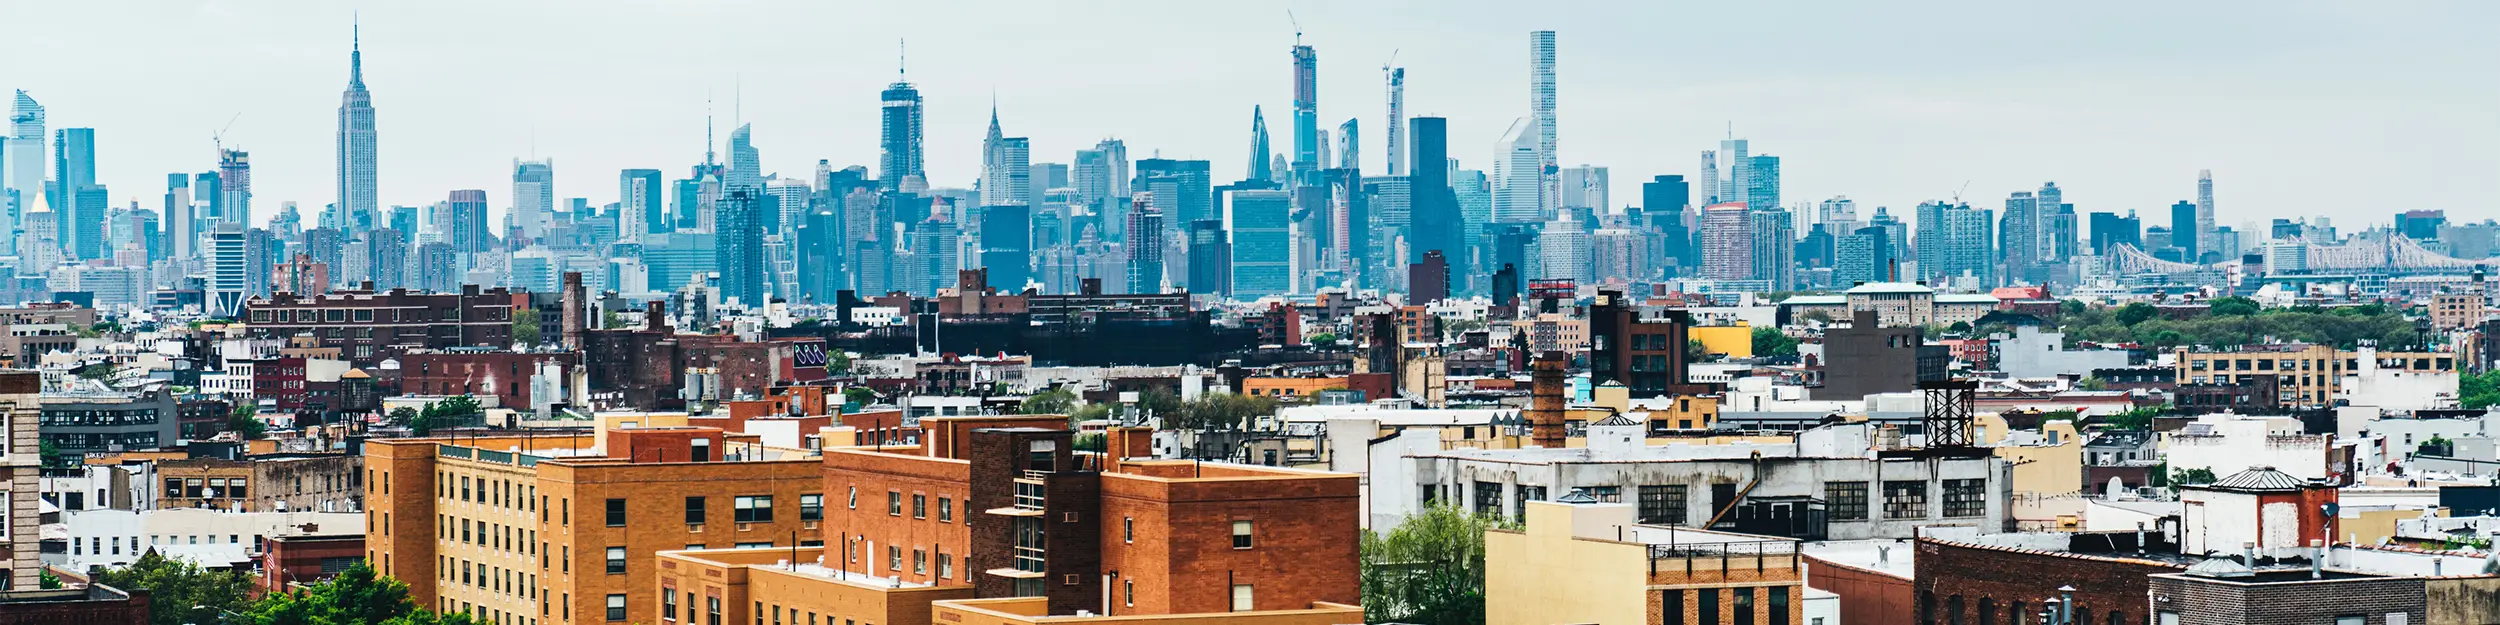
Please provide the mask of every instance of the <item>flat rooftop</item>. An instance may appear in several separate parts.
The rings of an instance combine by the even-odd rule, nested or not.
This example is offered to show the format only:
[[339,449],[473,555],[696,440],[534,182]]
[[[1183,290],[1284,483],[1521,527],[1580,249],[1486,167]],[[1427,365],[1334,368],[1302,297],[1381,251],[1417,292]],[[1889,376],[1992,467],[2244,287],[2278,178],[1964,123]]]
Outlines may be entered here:
[[1840,565],[1877,572],[1907,580],[1915,578],[1915,544],[1905,539],[1875,539],[1869,540],[1809,542],[1802,545],[1800,550],[1807,556]]

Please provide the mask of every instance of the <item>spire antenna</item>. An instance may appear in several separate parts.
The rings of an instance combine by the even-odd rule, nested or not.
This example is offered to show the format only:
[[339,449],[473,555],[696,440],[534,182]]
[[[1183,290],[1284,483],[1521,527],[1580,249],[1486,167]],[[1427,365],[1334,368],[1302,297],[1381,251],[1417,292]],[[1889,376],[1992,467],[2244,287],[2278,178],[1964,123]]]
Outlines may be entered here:
[[907,41],[898,37],[898,82],[907,82]]

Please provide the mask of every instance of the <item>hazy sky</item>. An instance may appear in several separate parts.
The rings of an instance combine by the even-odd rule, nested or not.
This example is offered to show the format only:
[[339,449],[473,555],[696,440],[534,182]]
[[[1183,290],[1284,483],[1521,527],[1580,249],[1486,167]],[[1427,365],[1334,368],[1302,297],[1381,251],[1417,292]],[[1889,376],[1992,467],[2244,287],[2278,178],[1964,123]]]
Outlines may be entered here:
[[617,170],[650,166],[678,177],[702,157],[707,94],[723,141],[736,120],[750,122],[767,171],[807,177],[818,159],[876,167],[878,90],[895,79],[897,38],[909,39],[910,77],[927,99],[927,162],[933,186],[971,186],[993,92],[1007,133],[1032,137],[1034,161],[1064,162],[1102,137],[1124,138],[1133,156],[1211,158],[1219,181],[1243,174],[1252,105],[1265,106],[1277,151],[1290,150],[1290,6],[1319,56],[1322,127],[1361,118],[1363,169],[1381,168],[1385,98],[1381,66],[1392,54],[1407,69],[1409,114],[1450,117],[1451,155],[1468,168],[1488,169],[1501,131],[1528,110],[1528,30],[1559,30],[1559,150],[1562,163],[1611,166],[1614,204],[1637,203],[1639,182],[1655,174],[1694,174],[1698,154],[1733,129],[1758,152],[1783,156],[1784,196],[1792,203],[1844,195],[1895,211],[1956,193],[1984,207],[2053,179],[2081,212],[2136,209],[2150,217],[2191,194],[2197,169],[2214,170],[2222,225],[2326,214],[2348,229],[2407,208],[2446,208],[2453,221],[2494,217],[2490,177],[2500,170],[2500,88],[2493,85],[2500,3],[2482,2],[1457,2],[963,2],[434,0],[429,2],[0,0],[0,88],[26,89],[48,107],[51,127],[98,127],[100,177],[118,201],[159,207],[165,173],[213,170],[211,134],[239,112],[226,141],[253,154],[256,222],[297,200],[308,220],[335,196],[336,110],[347,76],[351,11],[362,11],[366,77],[378,112],[381,201],[388,206],[433,203],[453,189],[486,189],[498,216],[509,203],[514,157],[553,157],[560,196],[615,202]]

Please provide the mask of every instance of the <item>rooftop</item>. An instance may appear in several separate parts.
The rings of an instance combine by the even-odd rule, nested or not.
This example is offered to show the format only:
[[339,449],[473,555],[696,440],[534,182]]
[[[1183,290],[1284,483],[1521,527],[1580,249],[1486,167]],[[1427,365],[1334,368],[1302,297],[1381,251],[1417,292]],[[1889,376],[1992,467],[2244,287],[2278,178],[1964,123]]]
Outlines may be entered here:
[[1828,541],[1804,543],[1802,552],[1809,557],[1840,565],[1876,572],[1906,580],[1915,578],[1915,545],[1906,539],[1878,539],[1876,540]]
[[1934,294],[1934,289],[1926,286],[1912,283],[1894,282],[1874,282],[1853,287],[1844,292],[1849,295],[1876,294]]

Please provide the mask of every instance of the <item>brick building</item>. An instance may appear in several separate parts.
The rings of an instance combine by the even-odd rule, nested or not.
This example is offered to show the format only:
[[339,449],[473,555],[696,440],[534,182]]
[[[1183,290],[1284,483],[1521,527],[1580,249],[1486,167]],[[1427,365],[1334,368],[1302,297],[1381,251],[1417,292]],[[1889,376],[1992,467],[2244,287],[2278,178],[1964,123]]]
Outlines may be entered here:
[[[621,622],[660,623],[654,553],[679,549],[811,546],[822,543],[823,479],[816,458],[726,461],[726,435],[717,429],[652,427],[609,431],[602,449],[593,434],[368,440],[368,558],[385,573],[409,583],[411,599],[433,610],[472,614],[483,622],[522,625]],[[609,620],[610,607],[632,607]]]
[[201,457],[156,462],[156,473],[162,484],[155,508],[204,508],[248,512],[353,512],[363,508],[362,457],[343,454],[306,454],[251,455],[241,460]]
[[534,383],[547,363],[553,363],[560,373],[579,366],[580,354],[568,352],[517,352],[471,348],[411,352],[399,357],[399,393],[419,395],[490,395],[497,398],[496,406],[528,411],[532,406]]
[[41,487],[38,424],[39,412],[37,395],[41,387],[41,374],[30,371],[0,372],[0,563],[6,570],[0,577],[0,590],[35,589],[43,566],[39,549],[41,516],[40,503]]
[[2157,624],[2166,625],[2333,623],[2340,625],[2396,625],[2441,621],[2427,620],[2426,579],[2417,577],[2389,577],[2334,571],[2312,572],[2308,570],[2252,570],[2232,560],[2219,558],[2204,561],[2182,573],[2152,575],[2149,580],[2150,600]]
[[1645,311],[1634,307],[1617,291],[1600,291],[1587,319],[1590,343],[1589,365],[1591,382],[1621,382],[1634,397],[1646,398],[1670,395],[1689,381],[1686,353],[1692,321],[1688,313],[1678,310]]
[[1529,502],[1523,530],[1491,529],[1486,534],[1486,607],[1490,623],[1731,624],[1789,625],[1809,623],[1796,541],[1781,538],[1638,524],[1634,505],[1604,502],[1581,491],[1556,502]]
[[824,531],[841,544],[836,567],[913,584],[973,587],[978,597],[1042,597],[1034,609],[1053,616],[1100,610],[1107,590],[1113,616],[1312,609],[1317,603],[1355,604],[1358,497],[1352,475],[1225,464],[1120,459],[1144,451],[1143,431],[1115,430],[1111,457],[1072,454],[1072,433],[1061,429],[984,427],[993,417],[924,418],[925,441],[914,447],[828,449],[825,453],[825,490],[836,499]]
[[460,293],[428,293],[394,289],[384,292],[361,289],[306,295],[279,293],[266,297],[255,297],[245,302],[246,336],[254,338],[314,337],[322,347],[336,348],[357,367],[368,367],[404,349],[473,346],[506,347],[510,345],[515,295],[503,288],[485,289],[466,284]]
[[1915,622],[1921,625],[1985,623],[2037,623],[2042,599],[2062,596],[2059,588],[2071,586],[2074,622],[2081,624],[2128,624],[2145,622],[2150,575],[2177,573],[2187,568],[2181,561],[2146,556],[2049,551],[1945,541],[1921,537],[1915,543]]
[[363,535],[339,535],[275,536],[269,538],[266,549],[260,556],[260,572],[256,580],[262,594],[290,591],[298,584],[312,584],[332,578],[364,560],[365,544]]
[[104,585],[92,584],[82,588],[37,590],[0,591],[0,625],[149,625],[151,604],[150,591],[143,589],[125,591]]

